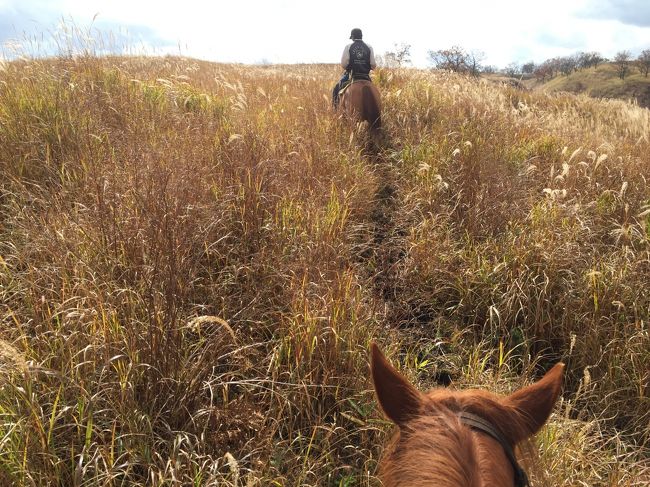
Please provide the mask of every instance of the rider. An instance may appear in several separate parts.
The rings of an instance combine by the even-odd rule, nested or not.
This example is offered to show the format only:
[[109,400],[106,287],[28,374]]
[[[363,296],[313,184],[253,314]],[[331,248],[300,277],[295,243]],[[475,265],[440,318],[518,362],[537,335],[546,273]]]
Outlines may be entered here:
[[349,80],[351,74],[352,80],[366,80],[370,81],[370,70],[375,69],[376,65],[373,48],[362,41],[362,31],[358,28],[353,28],[350,37],[353,41],[344,48],[341,60],[341,66],[346,70],[340,80],[335,86],[332,94],[333,104],[335,108],[338,106],[339,96],[339,91]]

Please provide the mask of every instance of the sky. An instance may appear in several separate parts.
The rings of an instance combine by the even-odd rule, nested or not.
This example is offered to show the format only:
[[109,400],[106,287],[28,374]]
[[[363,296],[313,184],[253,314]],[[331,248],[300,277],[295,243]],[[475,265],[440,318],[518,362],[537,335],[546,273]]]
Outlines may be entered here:
[[643,49],[650,49],[650,0],[549,0],[530,2],[523,0],[456,0],[452,1],[398,0],[352,0],[347,2],[298,0],[176,0],[0,0],[0,46],[5,58],[22,49],[34,54],[52,54],[72,25],[82,31],[104,49],[121,52],[127,45],[129,53],[177,54],[211,61],[253,63],[337,63],[353,27],[362,28],[366,42],[380,55],[403,43],[410,44],[413,64],[419,67],[429,66],[427,51],[442,49],[456,45],[485,53],[484,64],[503,67],[512,62],[541,62],[552,57],[568,55],[581,51],[596,51],[609,59],[623,49],[636,55]]

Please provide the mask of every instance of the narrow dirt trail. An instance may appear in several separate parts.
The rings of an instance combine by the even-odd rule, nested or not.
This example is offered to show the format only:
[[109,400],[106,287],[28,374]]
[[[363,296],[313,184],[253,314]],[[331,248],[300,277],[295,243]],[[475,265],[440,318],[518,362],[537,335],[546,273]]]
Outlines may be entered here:
[[377,296],[390,303],[395,301],[398,297],[398,278],[397,269],[400,258],[404,256],[404,252],[402,239],[404,232],[398,227],[396,215],[401,205],[397,182],[398,175],[396,169],[384,162],[378,162],[376,168],[379,177],[379,184],[372,200],[372,207],[370,215],[370,222],[372,230],[372,259],[374,263],[375,271],[373,277],[373,283]]
[[384,143],[380,147],[374,146],[366,155],[368,162],[373,168],[377,182],[376,190],[372,196],[367,226],[366,240],[361,257],[361,263],[372,286],[372,294],[388,326],[400,326],[405,318],[402,310],[405,301],[400,276],[400,262],[406,255],[405,238],[407,234],[404,219],[400,217],[400,210],[403,206],[399,188],[400,173],[389,155],[392,149],[389,143]]

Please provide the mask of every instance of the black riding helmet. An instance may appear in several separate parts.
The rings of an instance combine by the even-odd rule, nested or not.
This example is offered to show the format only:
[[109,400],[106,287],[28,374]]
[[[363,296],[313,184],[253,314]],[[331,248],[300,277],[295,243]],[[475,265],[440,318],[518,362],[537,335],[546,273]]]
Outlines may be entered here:
[[350,39],[354,40],[358,40],[362,39],[362,30],[358,28],[354,28],[351,32]]

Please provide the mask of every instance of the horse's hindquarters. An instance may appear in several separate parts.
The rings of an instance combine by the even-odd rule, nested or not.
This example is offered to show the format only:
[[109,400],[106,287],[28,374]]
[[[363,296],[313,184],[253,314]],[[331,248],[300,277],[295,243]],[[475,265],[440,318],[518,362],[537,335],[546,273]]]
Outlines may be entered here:
[[348,87],[343,96],[342,105],[347,113],[369,123],[371,130],[378,130],[381,126],[381,118],[380,97],[379,92],[375,86],[369,81],[355,81]]
[[372,85],[362,87],[362,94],[363,112],[362,119],[367,121],[370,125],[371,130],[379,130],[381,127],[381,115],[378,90]]

